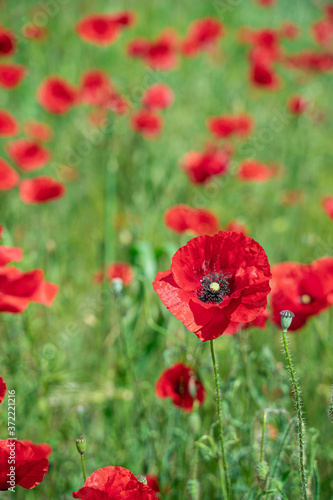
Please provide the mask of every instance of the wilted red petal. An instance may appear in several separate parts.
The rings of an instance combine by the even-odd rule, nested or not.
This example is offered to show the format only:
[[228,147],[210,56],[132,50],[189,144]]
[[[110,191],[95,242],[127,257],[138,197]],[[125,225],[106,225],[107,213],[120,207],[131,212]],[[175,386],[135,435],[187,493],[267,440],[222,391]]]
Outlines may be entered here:
[[44,203],[49,201],[58,199],[64,196],[66,189],[65,185],[61,183],[50,177],[45,176],[41,176],[33,179],[28,179],[21,182],[20,187],[20,196],[23,202],[30,204],[35,203]]
[[25,139],[21,139],[16,141],[9,144],[7,148],[8,154],[11,158],[18,166],[21,170],[26,171],[31,171],[39,169],[46,165],[50,161],[51,157],[50,152],[43,147],[37,142]]
[[0,157],[0,190],[6,190],[10,189],[14,187],[18,184],[20,179],[18,173],[6,162],[2,159]]
[[37,97],[39,103],[48,111],[55,114],[61,114],[65,113],[76,103],[77,93],[76,89],[64,79],[56,76],[54,77],[50,77],[43,81],[38,90]]

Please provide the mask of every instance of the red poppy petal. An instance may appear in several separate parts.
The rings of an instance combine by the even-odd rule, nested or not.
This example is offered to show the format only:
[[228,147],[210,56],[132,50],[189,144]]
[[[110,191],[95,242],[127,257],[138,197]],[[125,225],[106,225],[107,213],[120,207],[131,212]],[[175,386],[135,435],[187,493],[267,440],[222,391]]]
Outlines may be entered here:
[[13,136],[17,134],[19,130],[19,127],[17,122],[11,114],[4,110],[0,110],[0,136],[4,137],[8,137]]
[[33,141],[25,139],[21,139],[11,143],[7,146],[7,150],[8,154],[11,158],[18,166],[21,170],[26,171],[31,171],[39,169],[46,165],[51,159],[51,155],[49,151],[41,146],[38,142]]
[[23,250],[17,247],[9,247],[0,245],[0,266],[4,266],[14,261],[21,261],[23,256]]
[[21,82],[26,75],[27,71],[26,67],[18,65],[12,64],[0,64],[0,86],[7,89],[11,89],[17,87]]
[[6,384],[2,378],[1,376],[0,379],[0,404],[3,401],[6,393]]
[[20,192],[20,196],[23,202],[28,204],[39,203],[43,203],[56,200],[64,196],[66,191],[65,185],[49,177],[43,176],[22,181],[19,188]]
[[11,189],[16,186],[19,182],[20,178],[17,172],[6,162],[4,160],[0,158],[0,190],[7,190]]

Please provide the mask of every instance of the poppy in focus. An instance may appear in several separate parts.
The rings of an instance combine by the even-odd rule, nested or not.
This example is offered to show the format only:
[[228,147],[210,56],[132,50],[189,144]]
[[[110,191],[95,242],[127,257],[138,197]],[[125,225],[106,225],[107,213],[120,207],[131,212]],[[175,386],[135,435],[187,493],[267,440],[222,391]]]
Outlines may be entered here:
[[115,466],[108,466],[95,471],[85,482],[84,487],[80,488],[77,492],[73,492],[73,498],[84,500],[91,499],[95,499],[99,498],[105,500],[112,500],[116,499],[127,500],[157,500],[155,493],[149,486],[139,482],[133,474],[128,470],[124,468]]
[[153,286],[163,303],[171,313],[185,325],[188,330],[195,333],[201,341],[213,340],[223,334],[231,321],[242,323],[247,323],[254,320],[266,307],[269,290],[270,269],[266,254],[261,246],[251,238],[239,233],[221,231],[213,236],[200,236],[191,240],[177,251],[173,257],[171,269],[157,274]]
[[192,368],[180,362],[163,371],[156,384],[155,391],[157,397],[162,399],[171,398],[174,405],[182,409],[187,412],[192,412],[195,400],[201,406],[205,399],[205,390],[200,380],[199,381],[196,374],[192,369]]

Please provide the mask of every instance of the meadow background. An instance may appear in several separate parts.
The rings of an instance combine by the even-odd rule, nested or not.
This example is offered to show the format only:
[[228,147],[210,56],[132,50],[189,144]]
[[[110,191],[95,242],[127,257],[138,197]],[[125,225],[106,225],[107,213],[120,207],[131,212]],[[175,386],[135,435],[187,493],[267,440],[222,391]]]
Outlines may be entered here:
[[[173,253],[193,236],[173,234],[163,223],[164,210],[178,203],[207,208],[218,216],[222,229],[233,218],[246,224],[250,235],[265,249],[271,265],[286,260],[307,263],[333,253],[332,222],[321,207],[321,198],[332,193],[332,78],[330,74],[305,74],[277,67],[284,84],[276,93],[251,88],[248,79],[247,47],[236,40],[239,27],[279,27],[283,21],[292,21],[302,30],[297,40],[282,42],[286,50],[296,51],[314,47],[308,27],[321,17],[323,2],[279,0],[275,6],[265,9],[251,1],[218,2],[142,0],[135,1],[79,1],[57,4],[53,14],[46,17],[49,35],[43,42],[21,40],[14,61],[27,66],[29,73],[17,89],[10,91],[0,89],[0,107],[11,112],[21,124],[29,118],[50,124],[55,134],[48,146],[53,158],[40,175],[53,175],[68,186],[66,196],[59,201],[38,205],[24,205],[15,189],[0,194],[0,223],[6,227],[2,243],[22,247],[25,255],[19,269],[43,268],[46,279],[61,286],[52,308],[32,303],[23,315],[1,314],[0,339],[0,368],[9,390],[16,389],[17,437],[53,446],[49,471],[42,483],[32,491],[17,488],[17,499],[69,499],[82,484],[80,460],[74,441],[81,432],[87,437],[86,465],[88,474],[105,465],[121,465],[136,474],[153,473],[160,477],[165,499],[183,499],[192,464],[195,440],[208,433],[215,416],[214,390],[209,345],[202,343],[167,311],[150,285],[158,271],[169,269]],[[266,330],[251,329],[232,336],[221,336],[215,343],[219,364],[231,479],[236,499],[256,498],[259,491],[254,472],[259,453],[263,409],[283,410],[294,416],[288,377],[281,349],[280,330],[268,321]],[[64,116],[54,116],[43,109],[35,98],[38,87],[47,76],[57,74],[77,86],[84,71],[97,67],[107,72],[116,88],[131,101],[131,110],[139,109],[142,93],[155,82],[167,83],[175,93],[175,104],[163,112],[164,128],[158,140],[145,140],[130,128],[128,116],[115,116],[112,129],[97,136],[87,118],[88,107],[75,107]],[[332,499],[333,467],[332,425],[327,416],[333,373],[332,340],[333,314],[332,309],[310,320],[305,328],[289,336],[295,367],[302,389],[307,432],[307,453],[312,485],[320,476],[320,499]],[[265,183],[240,182],[235,175],[239,163],[249,155],[245,146],[236,151],[229,174],[204,187],[191,185],[178,163],[187,151],[202,150],[209,137],[206,121],[210,115],[250,112],[257,125],[247,144],[258,161],[283,165],[283,174]],[[138,36],[156,38],[164,27],[171,26],[183,37],[192,21],[209,15],[218,18],[226,29],[215,58],[203,53],[192,59],[180,57],[177,69],[160,73],[127,56],[126,45]],[[172,406],[171,400],[157,400],[154,388],[161,371],[176,361],[185,361],[198,371],[208,394],[204,406],[190,415]],[[116,43],[104,49],[84,42],[74,32],[74,24],[91,12],[107,12],[128,9],[137,12],[137,23],[123,32]],[[119,260],[131,263],[136,277],[119,301],[115,298],[111,284],[97,285],[92,279],[105,263]],[[1,24],[17,34],[43,2],[1,1]],[[218,465],[205,449],[200,456],[198,477],[202,490],[202,499],[218,499]],[[281,459],[279,474],[287,499],[300,498],[293,440]],[[288,97],[299,92],[306,96],[325,118],[318,124],[309,116],[295,117],[285,110]],[[271,412],[268,421],[274,428],[266,441],[266,458],[269,463],[279,449],[287,423],[286,414]],[[303,204],[287,206],[282,203],[285,190],[302,189],[305,197]],[[0,432],[6,439],[6,409],[3,403],[0,414]],[[1,138],[1,157],[8,159],[5,148],[10,140]],[[273,117],[278,116],[279,131],[275,130]],[[1,492],[2,499],[11,498],[12,493]]]

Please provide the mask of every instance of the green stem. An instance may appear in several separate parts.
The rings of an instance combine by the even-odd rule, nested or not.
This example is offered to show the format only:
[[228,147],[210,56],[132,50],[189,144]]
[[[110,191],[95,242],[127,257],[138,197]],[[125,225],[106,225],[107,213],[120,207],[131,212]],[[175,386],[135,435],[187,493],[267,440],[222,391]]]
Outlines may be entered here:
[[[222,410],[220,394],[219,378],[218,375],[216,359],[215,357],[213,340],[210,340],[210,344],[212,361],[214,370],[215,387],[216,397],[217,409],[219,424],[219,434],[222,457],[222,460],[225,477],[227,488],[227,499],[230,500],[231,498],[231,489],[225,452],[223,436]],[[224,488],[224,479],[222,476],[222,491]]]
[[82,469],[84,481],[85,482],[87,478],[86,473],[85,465],[84,456],[85,455],[81,454],[81,459]]
[[301,482],[303,499],[307,500],[307,483],[305,466],[305,462],[304,429],[304,425],[302,417],[302,410],[301,406],[302,404],[300,394],[300,389],[297,382],[288,347],[287,334],[286,330],[282,330],[283,340],[283,345],[288,364],[288,366],[292,381],[292,389],[294,393],[293,398],[295,402],[296,409],[298,422],[298,432],[299,450],[300,464]]
[[262,432],[261,445],[260,458],[260,462],[262,462],[264,458],[264,451],[265,433],[266,427],[267,413],[265,409],[264,413],[263,422]]

